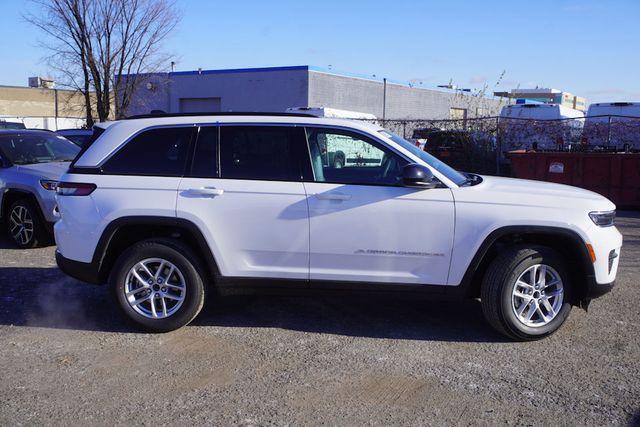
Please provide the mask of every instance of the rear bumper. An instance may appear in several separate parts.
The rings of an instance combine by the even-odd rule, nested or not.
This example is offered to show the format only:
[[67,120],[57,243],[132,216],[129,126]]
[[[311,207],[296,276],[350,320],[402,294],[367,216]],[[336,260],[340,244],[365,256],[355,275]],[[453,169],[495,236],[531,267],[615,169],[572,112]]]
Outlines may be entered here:
[[93,263],[86,263],[73,260],[63,257],[59,251],[56,251],[56,262],[59,268],[67,275],[83,282],[94,284],[101,284],[99,277],[99,268]]

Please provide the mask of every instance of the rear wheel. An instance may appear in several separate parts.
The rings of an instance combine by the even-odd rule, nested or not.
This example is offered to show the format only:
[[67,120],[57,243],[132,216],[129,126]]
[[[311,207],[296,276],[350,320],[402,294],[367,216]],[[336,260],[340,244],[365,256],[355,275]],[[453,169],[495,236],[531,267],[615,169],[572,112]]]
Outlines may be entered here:
[[9,208],[5,220],[7,232],[16,246],[22,249],[33,248],[46,243],[47,239],[47,234],[38,208],[29,200],[25,199],[15,201]]
[[489,267],[483,280],[481,292],[482,309],[487,320],[496,330],[513,339],[520,340],[534,340],[550,335],[562,325],[571,311],[570,296],[571,289],[564,260],[557,252],[545,247],[517,247],[508,250],[496,258]]
[[121,308],[130,319],[147,330],[158,332],[164,332],[177,329],[191,322],[200,311],[204,303],[204,287],[202,277],[194,255],[190,249],[174,241],[160,241],[150,240],[138,243],[127,250],[119,257],[111,273],[110,282],[111,287]]

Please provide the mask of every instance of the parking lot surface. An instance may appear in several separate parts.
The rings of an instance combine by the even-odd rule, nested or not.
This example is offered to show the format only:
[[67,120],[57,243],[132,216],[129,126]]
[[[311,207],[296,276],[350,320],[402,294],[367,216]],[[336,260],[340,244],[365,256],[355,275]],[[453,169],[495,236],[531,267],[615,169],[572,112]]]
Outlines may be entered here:
[[508,343],[485,324],[478,301],[440,302],[388,298],[342,297],[235,297],[209,303],[192,325],[168,334],[138,333],[117,310],[105,288],[82,284],[63,275],[55,266],[53,247],[23,251],[12,249],[4,237],[0,241],[0,425],[32,424],[277,424],[419,424],[620,425],[640,423],[640,214],[626,214],[617,221],[626,239],[617,284],[612,293],[592,303],[588,313],[575,308],[566,324],[552,337],[532,343]]

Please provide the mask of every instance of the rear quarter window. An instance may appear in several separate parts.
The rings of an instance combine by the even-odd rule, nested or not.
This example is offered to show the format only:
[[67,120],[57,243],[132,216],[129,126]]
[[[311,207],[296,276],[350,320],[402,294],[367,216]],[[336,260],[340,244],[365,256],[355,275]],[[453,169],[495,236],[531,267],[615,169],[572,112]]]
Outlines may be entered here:
[[164,176],[183,176],[194,127],[176,127],[174,128],[157,128],[144,131],[133,138],[103,165],[102,172],[108,174],[131,175]]

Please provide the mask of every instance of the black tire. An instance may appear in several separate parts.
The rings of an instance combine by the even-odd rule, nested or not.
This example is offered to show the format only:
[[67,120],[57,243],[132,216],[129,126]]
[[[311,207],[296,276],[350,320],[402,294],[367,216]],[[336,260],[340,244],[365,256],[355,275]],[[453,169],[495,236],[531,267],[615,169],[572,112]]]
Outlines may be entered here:
[[[5,219],[5,224],[7,233],[13,243],[20,249],[27,249],[34,248],[45,245],[51,240],[49,234],[46,230],[43,217],[38,206],[28,199],[21,199],[12,203],[6,212]],[[21,233],[16,237],[16,225],[12,220],[12,215],[16,212],[26,212],[31,221],[31,230],[27,233],[28,238]]]
[[[534,340],[542,338],[552,334],[564,323],[571,310],[571,285],[564,258],[553,250],[545,247],[517,246],[506,250],[502,253],[489,265],[483,280],[481,290],[481,303],[484,316],[490,325],[500,333],[514,340],[523,341]],[[561,307],[557,312],[555,318],[545,325],[534,327],[528,326],[517,318],[512,307],[512,292],[518,278],[529,268],[536,264],[544,264],[553,268],[559,275],[562,281],[564,293]]]
[[[205,295],[202,270],[194,253],[187,247],[174,240],[155,239],[140,242],[127,249],[119,256],[114,265],[109,278],[109,285],[114,294],[119,306],[130,319],[145,330],[153,332],[166,332],[178,329],[190,323],[199,313],[204,305]],[[139,262],[150,258],[159,258],[169,261],[181,272],[185,282],[185,295],[182,303],[175,313],[163,318],[149,318],[138,312],[129,304],[125,291],[125,281],[130,270]]]

